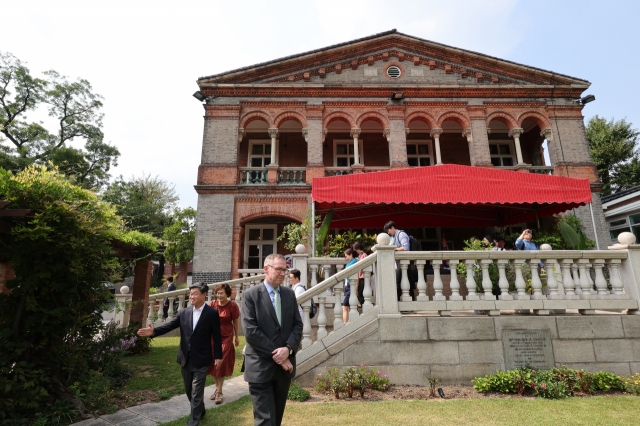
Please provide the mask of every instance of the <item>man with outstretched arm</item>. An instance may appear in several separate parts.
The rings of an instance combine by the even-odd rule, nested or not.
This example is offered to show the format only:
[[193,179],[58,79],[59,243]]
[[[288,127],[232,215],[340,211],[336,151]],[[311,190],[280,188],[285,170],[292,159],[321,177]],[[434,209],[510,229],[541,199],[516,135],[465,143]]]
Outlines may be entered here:
[[[196,426],[205,414],[204,397],[204,389],[208,368],[214,362],[216,366],[222,361],[222,341],[220,329],[220,321],[218,311],[205,303],[208,286],[202,283],[197,283],[189,287],[190,293],[189,298],[191,305],[185,309],[181,310],[173,320],[155,329],[152,324],[138,330],[138,335],[144,337],[155,337],[163,335],[175,329],[180,327],[180,343],[177,360],[181,366],[186,394],[191,404],[191,416],[187,426]],[[213,356],[211,342],[213,338]]]

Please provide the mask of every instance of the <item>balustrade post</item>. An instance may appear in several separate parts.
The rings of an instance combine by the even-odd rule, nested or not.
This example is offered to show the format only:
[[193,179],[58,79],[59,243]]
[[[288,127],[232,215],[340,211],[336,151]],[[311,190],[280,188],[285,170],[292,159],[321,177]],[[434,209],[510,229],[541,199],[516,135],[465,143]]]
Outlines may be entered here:
[[449,260],[450,270],[451,275],[450,276],[450,286],[452,293],[448,300],[463,300],[463,298],[459,292],[460,288],[460,284],[458,280],[457,273],[457,267],[459,263],[459,260]]
[[372,300],[371,277],[372,270],[372,266],[368,266],[363,270],[364,280],[364,288],[363,293],[364,303],[362,307],[363,313],[373,308]]
[[627,299],[630,297],[624,293],[624,286],[620,277],[620,269],[621,259],[608,259],[607,262],[610,272],[610,283],[612,287],[612,298],[619,299]]
[[542,283],[539,274],[538,268],[539,260],[537,259],[530,259],[529,262],[531,273],[532,278],[531,279],[531,284],[533,292],[533,295],[531,295],[531,299],[536,300],[543,300],[547,298],[542,292]]
[[582,291],[580,283],[580,277],[578,271],[578,266],[576,262],[574,261],[571,267],[572,275],[573,275],[574,291],[576,295],[580,296],[582,293]]
[[516,276],[515,283],[517,293],[514,297],[514,300],[530,300],[530,296],[526,292],[526,283],[524,280],[522,273],[522,267],[526,261],[523,259],[514,259],[514,267]]
[[412,301],[412,297],[409,293],[410,288],[410,284],[408,278],[407,271],[409,264],[410,260],[400,260],[399,262],[401,270],[401,289],[402,293],[401,297],[401,301]]
[[308,347],[312,344],[311,333],[312,329],[310,317],[310,306],[311,302],[308,300],[302,304],[303,314],[303,330],[302,335],[303,333],[302,346],[302,350]]
[[429,297],[426,292],[427,290],[427,285],[424,278],[424,271],[426,260],[416,260],[415,262],[417,269],[418,276],[417,287],[418,292],[417,301],[428,301]]
[[509,292],[509,284],[508,280],[506,276],[506,266],[510,261],[507,259],[497,259],[497,265],[499,273],[499,279],[498,284],[501,291],[500,298],[502,300],[513,300],[513,296]]
[[563,299],[563,295],[559,294],[558,289],[558,283],[555,276],[555,266],[557,263],[556,259],[545,259],[544,263],[546,267],[547,273],[547,286],[549,290],[549,295],[546,297],[551,300],[558,300]]
[[561,259],[562,281],[565,292],[564,299],[579,299],[579,296],[575,292],[575,286],[571,272],[573,265],[573,260],[569,259]]
[[318,324],[317,339],[319,340],[328,335],[326,328],[327,320],[326,313],[325,309],[326,309],[325,303],[327,298],[323,296],[319,296],[318,299],[318,320],[317,318]]
[[303,245],[300,254],[298,252],[300,245],[296,246],[296,254],[292,254],[293,262],[293,268],[300,270],[300,281],[306,288],[310,288],[308,278],[308,260],[309,254],[305,253],[302,250],[306,250]]
[[311,277],[309,285],[309,289],[310,289],[317,285],[317,271],[318,265],[312,264],[310,266],[309,264],[310,273]]
[[343,283],[338,283],[333,287],[335,295],[334,312],[334,331],[338,329],[344,325],[342,317],[342,306],[341,301],[342,287]]
[[171,321],[174,317],[174,302],[175,296],[171,296],[167,299],[169,299],[168,314],[168,319],[166,320]]
[[476,262],[472,259],[468,259],[463,263],[465,263],[466,273],[466,280],[465,284],[467,288],[468,294],[466,297],[466,300],[480,300],[476,293],[476,283],[474,277],[474,273],[473,268]]
[[357,297],[358,274],[357,273],[349,277],[350,292],[349,303],[350,307],[349,316],[349,321],[359,317],[359,313],[357,309],[358,300]]
[[444,286],[441,277],[440,271],[440,267],[443,263],[442,260],[431,260],[431,264],[433,268],[434,272],[434,280],[433,284],[434,288],[434,294],[433,299],[434,301],[438,300],[442,301],[447,299],[443,294]]
[[377,254],[376,271],[375,275],[377,296],[380,298],[376,300],[380,310],[379,317],[388,317],[397,318],[401,317],[398,307],[398,302],[396,281],[395,258],[395,245],[389,245],[390,241],[389,235],[385,233],[381,233],[377,237],[378,244],[375,246]]
[[607,283],[603,273],[604,259],[595,259],[593,265],[595,272],[595,285],[597,289],[597,299],[608,299],[610,294],[607,288]]
[[591,290],[588,277],[587,279],[588,270],[587,272],[587,264],[590,263],[588,259],[579,259],[578,262],[579,279],[579,283],[581,291],[580,299],[594,299],[593,295],[591,294]]
[[[324,280],[326,280],[331,277],[331,266],[330,264],[321,265],[324,272]],[[331,289],[329,287],[326,292],[326,296],[329,297],[332,295]]]
[[493,285],[489,273],[489,265],[494,262],[490,259],[482,259],[480,262],[482,273],[482,286],[484,294],[483,297],[484,300],[495,301],[496,297],[493,295],[492,290]]
[[241,296],[242,286],[244,284],[240,283],[236,283],[235,286],[236,291],[235,294],[235,300],[236,304],[240,304],[242,295]]
[[153,324],[154,322],[154,314],[155,298],[149,297],[148,305],[149,303],[148,310],[148,314],[147,319],[148,323]]

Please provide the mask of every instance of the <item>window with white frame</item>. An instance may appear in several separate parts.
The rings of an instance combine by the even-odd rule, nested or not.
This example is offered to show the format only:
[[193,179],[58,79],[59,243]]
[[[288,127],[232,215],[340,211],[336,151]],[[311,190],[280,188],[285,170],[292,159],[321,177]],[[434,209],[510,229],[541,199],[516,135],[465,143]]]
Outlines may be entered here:
[[[334,140],[334,167],[348,167],[355,164],[354,144],[353,140]],[[364,164],[363,155],[363,143],[360,138],[358,147],[359,149],[359,164]]]
[[433,153],[432,144],[430,140],[426,140],[422,141],[406,141],[407,153],[407,158],[409,166],[415,167],[422,166],[429,166],[434,164],[433,157]]
[[253,140],[249,142],[249,146],[248,167],[265,167],[270,164],[271,160],[271,140]]
[[512,141],[490,141],[489,146],[490,153],[491,159],[492,164],[497,167],[504,167],[513,166],[515,163],[515,149]]
[[277,225],[246,225],[245,228],[244,262],[245,268],[252,269],[262,269],[264,265],[264,260],[267,256],[276,252],[277,244]]

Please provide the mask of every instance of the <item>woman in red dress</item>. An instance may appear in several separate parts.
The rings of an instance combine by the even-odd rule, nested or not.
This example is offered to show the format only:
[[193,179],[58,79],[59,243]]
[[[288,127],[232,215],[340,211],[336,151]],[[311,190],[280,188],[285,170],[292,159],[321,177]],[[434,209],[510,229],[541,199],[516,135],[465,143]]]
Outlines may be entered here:
[[213,363],[207,372],[213,376],[216,386],[216,390],[211,398],[217,404],[223,403],[223,396],[222,389],[225,377],[228,377],[232,375],[235,363],[235,353],[234,342],[236,347],[239,345],[239,321],[240,311],[236,303],[229,299],[232,291],[228,284],[221,284],[216,287],[216,295],[217,299],[211,302],[210,306],[218,310],[220,319],[220,325],[222,340],[222,353],[223,355],[222,362],[216,367]]

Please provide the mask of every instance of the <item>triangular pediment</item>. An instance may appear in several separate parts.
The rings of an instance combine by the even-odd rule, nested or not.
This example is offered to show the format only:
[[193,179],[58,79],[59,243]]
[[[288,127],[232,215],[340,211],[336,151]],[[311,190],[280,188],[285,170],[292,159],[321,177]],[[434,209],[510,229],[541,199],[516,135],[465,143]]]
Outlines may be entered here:
[[212,84],[289,84],[293,83],[357,85],[366,84],[413,85],[417,84],[434,85],[488,85],[497,84],[520,85],[568,85],[589,86],[588,81],[445,45],[422,39],[391,30],[387,32],[344,43],[198,79],[198,84],[202,87]]

